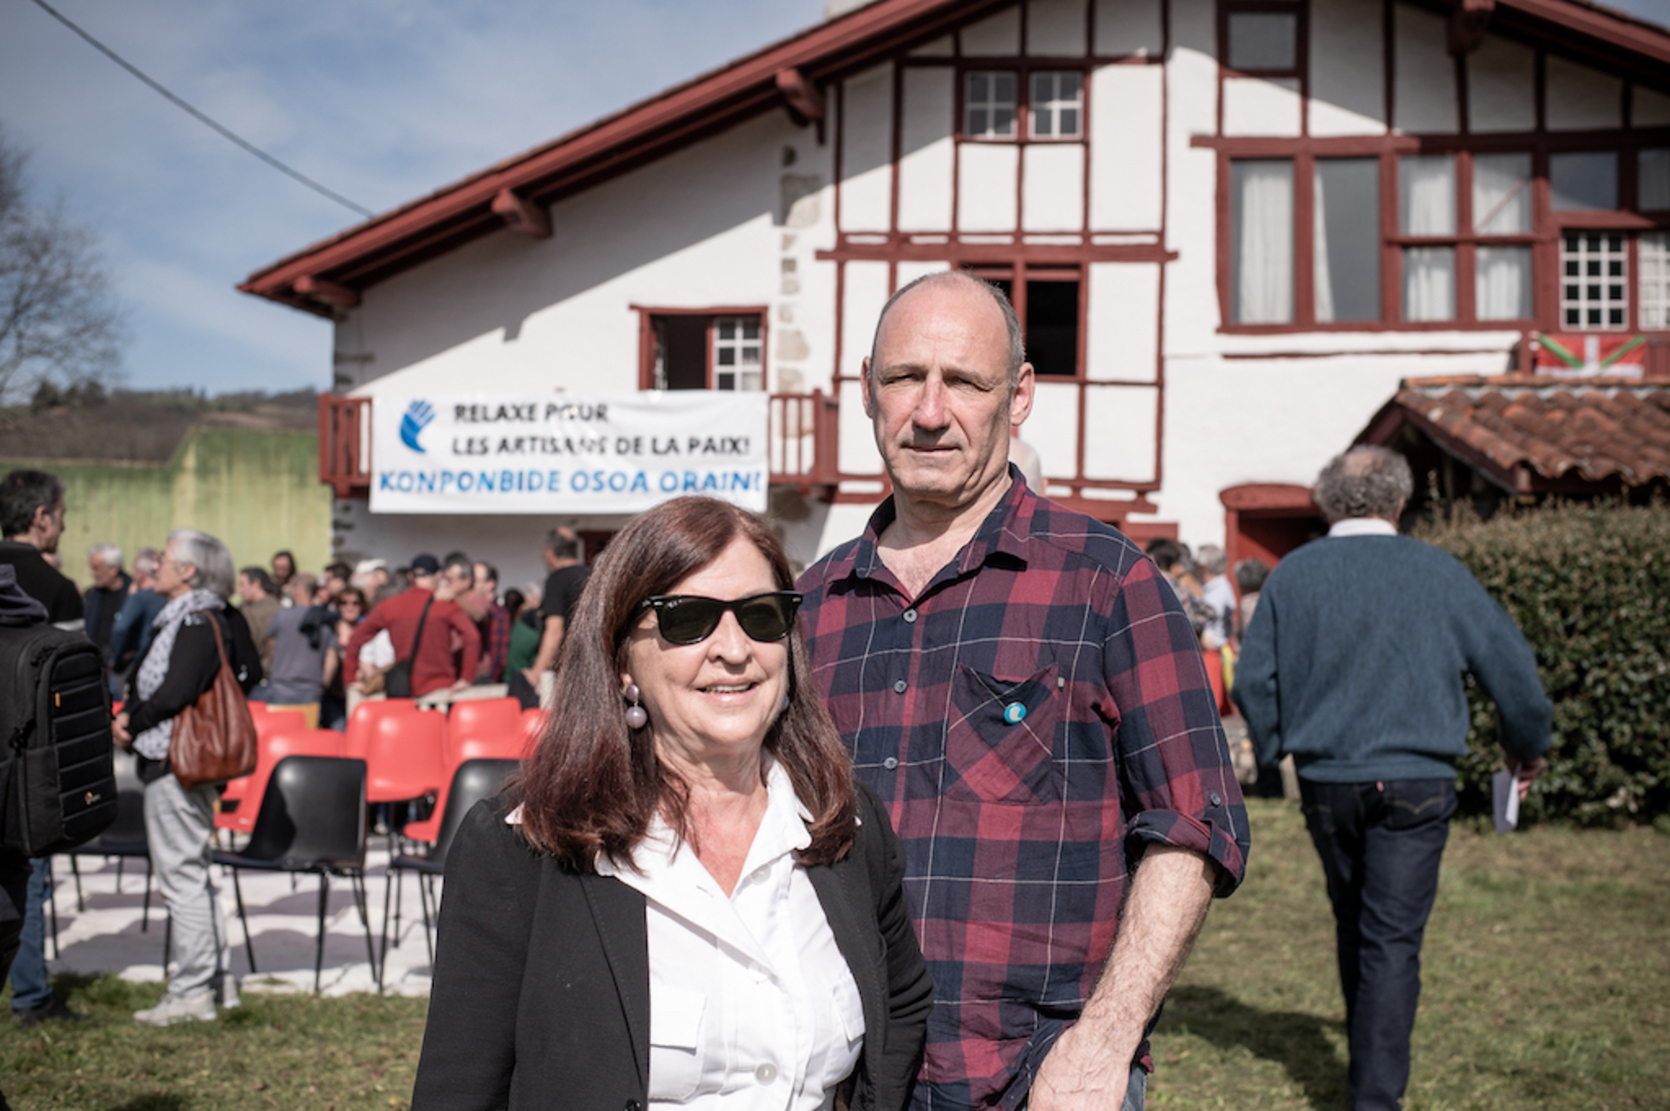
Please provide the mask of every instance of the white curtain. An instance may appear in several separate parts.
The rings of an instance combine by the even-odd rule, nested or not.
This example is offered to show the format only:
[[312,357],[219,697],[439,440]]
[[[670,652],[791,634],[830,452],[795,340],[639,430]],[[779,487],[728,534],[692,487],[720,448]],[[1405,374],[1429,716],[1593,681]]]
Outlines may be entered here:
[[1313,210],[1314,274],[1313,285],[1315,305],[1315,320],[1322,322],[1332,322],[1335,318],[1332,275],[1329,260],[1325,213],[1327,200],[1323,174],[1320,165],[1314,177],[1314,191]]
[[1481,247],[1476,252],[1476,309],[1479,320],[1502,320],[1523,319],[1531,317],[1531,253],[1529,247],[1515,246]]
[[1400,160],[1400,226],[1403,234],[1421,236],[1446,236],[1455,234],[1455,211],[1456,189],[1453,157],[1448,155],[1407,156]]
[[[1443,236],[1454,235],[1456,189],[1453,157],[1446,155],[1404,157],[1400,161],[1400,228],[1404,235]],[[1404,249],[1404,319],[1408,321],[1440,321],[1454,318],[1455,292],[1455,253],[1453,247],[1413,247]]]
[[1237,323],[1286,323],[1292,320],[1294,279],[1293,164],[1286,160],[1251,160],[1234,162],[1235,209],[1237,218],[1235,272],[1233,276],[1234,314]]
[[1440,321],[1454,319],[1455,260],[1453,247],[1405,248],[1403,253],[1404,275],[1404,319],[1408,321]]
[[1472,206],[1475,231],[1482,235],[1507,235],[1528,233],[1531,229],[1531,158],[1525,153],[1479,154],[1473,158],[1473,189]]

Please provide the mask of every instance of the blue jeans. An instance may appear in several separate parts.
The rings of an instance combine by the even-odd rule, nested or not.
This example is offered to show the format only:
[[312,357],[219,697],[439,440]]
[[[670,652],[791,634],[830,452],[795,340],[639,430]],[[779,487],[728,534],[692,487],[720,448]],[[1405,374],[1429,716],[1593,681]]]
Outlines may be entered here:
[[49,887],[50,861],[44,857],[31,860],[31,872],[28,884],[24,923],[19,942],[19,949],[11,969],[10,977],[13,990],[12,1008],[16,1011],[34,1008],[48,1001],[53,994],[46,969],[44,909]]
[[1457,798],[1454,779],[1385,781],[1376,783],[1319,783],[1300,779],[1301,795],[1308,830],[1320,856],[1335,917],[1339,972],[1346,1008],[1350,1055],[1349,1078],[1352,1111],[1398,1111],[1409,1079],[1411,1038],[1420,992],[1420,950],[1437,889],[1440,864]]

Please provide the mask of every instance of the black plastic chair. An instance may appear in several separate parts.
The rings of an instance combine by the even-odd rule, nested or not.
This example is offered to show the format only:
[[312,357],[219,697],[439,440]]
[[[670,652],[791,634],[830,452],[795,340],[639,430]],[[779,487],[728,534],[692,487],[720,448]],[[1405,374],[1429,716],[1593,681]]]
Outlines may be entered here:
[[249,841],[242,852],[214,852],[214,862],[233,868],[234,888],[252,973],[257,970],[237,872],[244,869],[317,874],[319,878],[318,929],[315,969],[315,993],[320,990],[329,881],[333,875],[350,879],[357,909],[365,927],[367,949],[373,975],[380,980],[380,971],[370,930],[364,881],[367,804],[366,800],[367,766],[363,760],[332,757],[288,756],[279,761],[271,774]]
[[[433,894],[425,881],[444,872],[448,850],[464,818],[478,801],[498,794],[509,777],[520,768],[520,761],[509,759],[474,759],[463,762],[455,771],[435,843],[422,855],[396,855],[389,861],[381,944],[382,963],[386,966],[386,955],[389,943],[390,895],[398,875],[408,870],[418,873],[418,884],[423,912],[427,953],[432,964],[434,957],[430,903]],[[437,899],[435,909],[436,918],[439,910]]]
[[118,752],[114,761],[117,795],[117,815],[111,826],[90,841],[67,851],[74,876],[78,911],[86,912],[78,863],[80,857],[114,857],[118,859],[117,890],[119,894],[122,875],[122,864],[127,859],[143,859],[146,869],[142,932],[148,930],[148,915],[151,898],[152,872],[144,814],[144,789],[137,776],[133,756]]

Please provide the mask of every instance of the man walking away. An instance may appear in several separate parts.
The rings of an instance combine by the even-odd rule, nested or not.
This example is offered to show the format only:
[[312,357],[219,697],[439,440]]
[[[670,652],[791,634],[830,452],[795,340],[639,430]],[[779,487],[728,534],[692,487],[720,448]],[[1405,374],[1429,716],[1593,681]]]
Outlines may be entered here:
[[860,537],[834,550],[801,577],[802,616],[817,682],[862,778],[885,799],[904,846],[904,893],[937,989],[913,1108],[1142,1109],[1147,1066],[1146,1033],[1202,924],[1212,895],[1227,895],[1241,879],[1248,845],[1247,820],[1195,637],[1175,595],[1156,567],[1114,528],[1041,499],[1008,461],[1012,431],[1028,416],[1035,388],[1014,311],[1001,291],[966,273],[950,271],[908,284],[883,308],[861,394],[893,489]]
[[[56,553],[65,518],[64,486],[53,474],[20,468],[7,474],[0,486],[0,566],[10,566],[20,591],[45,607],[49,621],[63,628],[80,628],[84,601],[73,583],[46,562],[44,554]],[[52,991],[46,967],[44,909],[50,881],[49,859],[29,861],[26,899],[16,899],[11,878],[7,879],[8,897],[0,901],[0,936],[17,922],[21,910],[22,923],[17,955],[11,967],[12,1008],[20,1026],[26,1028],[47,1020],[80,1021],[87,1017],[74,1012]],[[0,870],[15,875],[18,867],[16,861],[0,862]]]
[[1285,557],[1266,580],[1245,637],[1234,692],[1264,767],[1294,755],[1308,830],[1319,854],[1336,922],[1337,958],[1347,1013],[1352,1111],[1397,1111],[1408,1083],[1411,1038],[1420,992],[1420,954],[1424,929],[1434,902],[1450,818],[1456,808],[1455,761],[1466,753],[1470,717],[1463,677],[1470,672],[1500,709],[1499,738],[1524,795],[1550,747],[1552,708],[1542,689],[1533,653],[1514,621],[1454,556],[1398,533],[1396,525],[1413,485],[1404,457],[1381,447],[1358,447],[1328,463],[1313,493],[1330,524],[1328,534]]

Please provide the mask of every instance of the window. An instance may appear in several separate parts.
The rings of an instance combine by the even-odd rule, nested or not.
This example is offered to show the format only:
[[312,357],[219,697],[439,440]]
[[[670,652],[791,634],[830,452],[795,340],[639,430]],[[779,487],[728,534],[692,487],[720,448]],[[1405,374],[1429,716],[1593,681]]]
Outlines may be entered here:
[[1532,258],[1530,245],[1487,244],[1486,236],[1528,235],[1532,230],[1531,199],[1531,161],[1529,153],[1477,154],[1472,159],[1473,182],[1471,204],[1475,235],[1481,237],[1475,260],[1475,312],[1480,321],[1523,319],[1532,317]]
[[[1399,173],[1399,231],[1406,237],[1454,237],[1456,229],[1456,187],[1454,157],[1448,155],[1422,156],[1400,158]],[[1454,245],[1409,246],[1403,248],[1403,319],[1410,322],[1451,320],[1455,318],[1456,252]]]
[[1017,75],[1012,72],[971,72],[966,75],[965,98],[965,138],[1013,138],[1017,136]]
[[1618,161],[1616,151],[1586,151],[1550,154],[1549,173],[1553,210],[1614,209],[1618,207]]
[[1670,329],[1670,233],[1657,232],[1640,236],[1638,242],[1638,279],[1640,326],[1645,329]]
[[1232,69],[1249,73],[1294,71],[1298,66],[1298,13],[1283,11],[1232,11],[1227,15],[1228,63]]
[[1009,295],[1021,320],[1026,358],[1039,377],[1075,377],[1078,373],[1080,322],[1080,275],[1075,272],[1029,272],[1022,291],[1017,295],[1012,271],[984,273],[980,275]]
[[1627,260],[1626,237],[1619,233],[1567,233],[1561,239],[1561,321],[1566,328],[1599,329],[1623,329],[1627,323]]
[[1638,209],[1644,211],[1659,211],[1670,210],[1670,148],[1648,148],[1638,151],[1637,173]]
[[1379,320],[1380,312],[1379,160],[1375,158],[1317,159],[1315,167],[1314,198],[1314,265],[1315,315],[1318,322]]
[[763,357],[764,343],[762,317],[760,313],[653,312],[648,316],[652,345],[646,372],[642,376],[645,388],[669,390],[706,389],[737,391],[765,389]]
[[1231,318],[1235,323],[1252,324],[1287,323],[1293,320],[1294,283],[1293,164],[1290,160],[1257,159],[1231,162]]
[[1030,121],[1029,133],[1032,138],[1079,138],[1082,134],[1082,109],[1083,75],[1078,72],[1038,72],[1031,75]]
[[755,391],[763,389],[761,330],[758,316],[717,317],[713,323],[713,389],[730,391],[749,390]]

